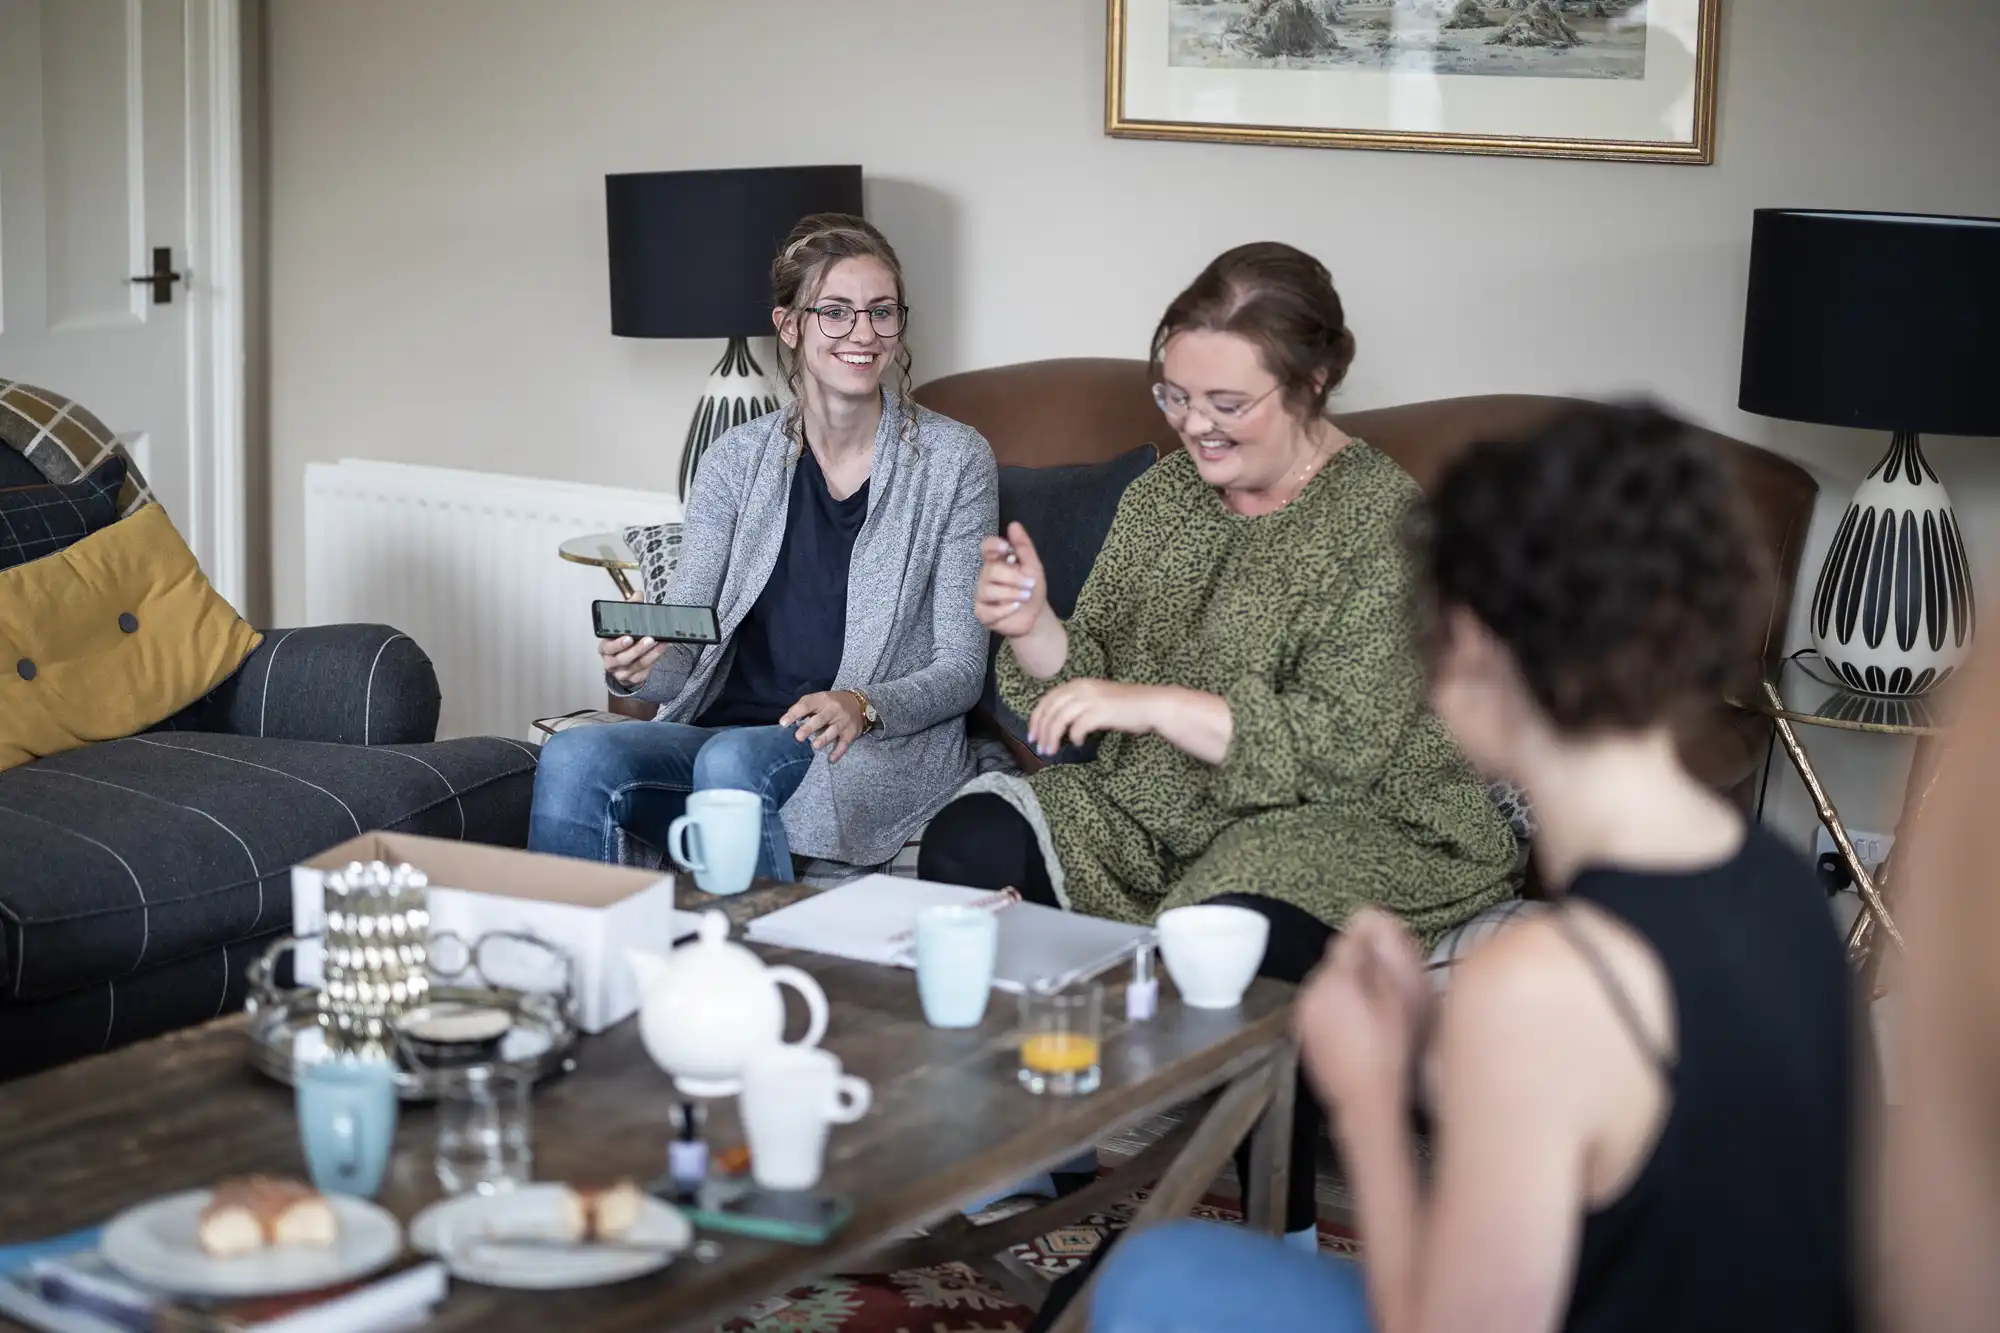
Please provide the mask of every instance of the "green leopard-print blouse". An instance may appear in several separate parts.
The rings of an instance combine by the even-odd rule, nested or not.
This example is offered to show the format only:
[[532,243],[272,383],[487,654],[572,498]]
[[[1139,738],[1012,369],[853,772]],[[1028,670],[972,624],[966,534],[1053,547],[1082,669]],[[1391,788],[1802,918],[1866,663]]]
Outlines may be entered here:
[[1106,736],[1095,762],[1049,767],[1032,778],[1076,911],[1119,919],[1149,920],[1163,910],[1229,893],[1255,894],[1294,904],[1337,929],[1360,904],[1377,903],[1399,913],[1426,942],[1511,894],[1515,838],[1426,702],[1410,613],[1415,567],[1401,537],[1406,516],[1420,498],[1415,484],[1391,459],[1357,440],[1342,450],[1290,505],[1270,515],[1247,519],[1228,509],[1183,452],[1163,460],[1129,488],[1068,625],[1071,646],[1064,672],[1048,682],[1029,679],[1007,651],[1000,654],[999,681],[1006,702],[1024,717],[1052,686],[1077,676],[1186,687],[1221,695],[1233,710],[1233,741],[1225,762],[1212,768],[1156,737]]

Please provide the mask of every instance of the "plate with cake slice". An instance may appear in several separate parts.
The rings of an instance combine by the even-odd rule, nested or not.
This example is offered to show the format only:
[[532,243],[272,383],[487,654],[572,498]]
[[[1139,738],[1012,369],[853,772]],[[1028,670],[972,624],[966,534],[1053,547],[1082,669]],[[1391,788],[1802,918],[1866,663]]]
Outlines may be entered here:
[[629,1280],[664,1268],[694,1240],[693,1227],[679,1210],[651,1196],[629,1179],[593,1183],[536,1183],[494,1196],[468,1194],[432,1205],[414,1218],[409,1232],[412,1249],[442,1258],[454,1278],[490,1286],[547,1290],[603,1285]]
[[299,1181],[267,1176],[246,1176],[223,1181],[211,1190],[195,1190],[164,1196],[126,1211],[106,1226],[99,1246],[106,1262],[130,1279],[173,1293],[219,1297],[273,1296],[321,1288],[368,1276],[394,1260],[403,1248],[402,1230],[393,1215],[367,1200],[320,1193]]

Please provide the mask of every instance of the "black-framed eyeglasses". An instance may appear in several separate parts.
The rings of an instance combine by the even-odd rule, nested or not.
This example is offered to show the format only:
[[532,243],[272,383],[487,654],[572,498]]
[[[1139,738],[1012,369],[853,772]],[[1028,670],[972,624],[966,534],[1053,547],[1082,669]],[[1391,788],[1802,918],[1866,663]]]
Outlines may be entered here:
[[1197,411],[1213,425],[1226,426],[1242,421],[1259,404],[1276,392],[1280,385],[1275,385],[1253,398],[1241,402],[1215,403],[1211,397],[1198,403],[1184,392],[1163,383],[1155,383],[1152,387],[1153,400],[1169,421],[1178,425],[1193,411]]
[[[854,307],[841,302],[804,308],[815,315],[823,335],[831,339],[844,338],[856,328],[860,312]],[[878,337],[889,338],[900,336],[906,325],[910,307],[900,303],[880,303],[865,308],[872,326]]]

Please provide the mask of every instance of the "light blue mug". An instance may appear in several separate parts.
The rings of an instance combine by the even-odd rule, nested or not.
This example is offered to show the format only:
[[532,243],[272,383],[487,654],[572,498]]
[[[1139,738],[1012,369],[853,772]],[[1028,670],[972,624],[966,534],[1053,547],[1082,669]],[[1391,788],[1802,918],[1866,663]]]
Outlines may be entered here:
[[368,1198],[378,1193],[392,1151],[398,1115],[397,1069],[391,1062],[331,1059],[299,1068],[296,1077],[296,1103],[302,1143],[312,1181],[319,1191]]
[[708,894],[731,895],[745,891],[753,881],[763,841],[764,802],[757,792],[719,788],[693,792],[687,797],[685,814],[671,822],[666,848],[676,864],[693,874],[700,889]]
[[952,1029],[975,1028],[983,1019],[992,985],[997,953],[997,916],[991,911],[969,906],[935,906],[919,911],[915,927],[917,974],[920,1001],[926,1021],[934,1027]]

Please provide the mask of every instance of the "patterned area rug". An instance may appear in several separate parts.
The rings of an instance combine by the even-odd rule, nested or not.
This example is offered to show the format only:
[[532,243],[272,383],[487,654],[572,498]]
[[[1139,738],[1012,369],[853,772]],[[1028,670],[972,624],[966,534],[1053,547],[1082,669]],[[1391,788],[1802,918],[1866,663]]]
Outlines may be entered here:
[[[1031,1311],[1011,1300],[961,1263],[866,1278],[833,1278],[816,1282],[760,1303],[720,1327],[719,1333],[1023,1333],[1033,1318]],[[1068,1272],[1093,1251],[1106,1235],[1123,1229],[1147,1195],[1140,1190],[1118,1205],[1013,1250],[1012,1255],[1050,1279]],[[1212,1195],[1194,1208],[1193,1218],[1239,1224],[1242,1216],[1234,1200]],[[1344,1230],[1322,1220],[1319,1243],[1323,1252],[1353,1255],[1356,1241]]]

